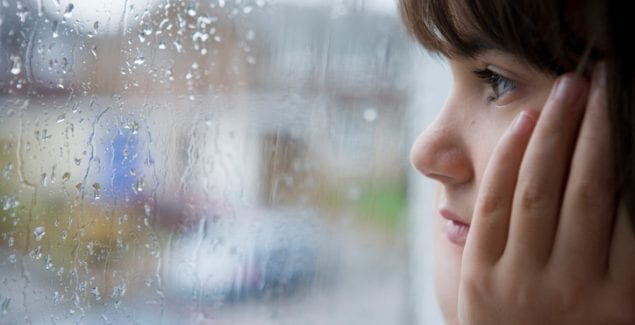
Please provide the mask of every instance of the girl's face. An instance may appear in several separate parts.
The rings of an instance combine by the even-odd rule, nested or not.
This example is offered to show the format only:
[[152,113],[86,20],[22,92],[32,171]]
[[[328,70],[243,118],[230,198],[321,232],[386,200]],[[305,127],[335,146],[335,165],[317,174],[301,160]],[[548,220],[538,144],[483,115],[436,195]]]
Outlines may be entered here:
[[453,80],[453,87],[449,97],[436,119],[417,139],[411,150],[411,162],[422,174],[438,182],[435,211],[436,285],[442,311],[448,323],[456,323],[458,291],[463,247],[469,230],[473,209],[482,177],[490,156],[500,136],[520,111],[530,109],[540,112],[557,77],[534,69],[520,58],[497,50],[486,50],[473,58],[457,57],[449,59]]

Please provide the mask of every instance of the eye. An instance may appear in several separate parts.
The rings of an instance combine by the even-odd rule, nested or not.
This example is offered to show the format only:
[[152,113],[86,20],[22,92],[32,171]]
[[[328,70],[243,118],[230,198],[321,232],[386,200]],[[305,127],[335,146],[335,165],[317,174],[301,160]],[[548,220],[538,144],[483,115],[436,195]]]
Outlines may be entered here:
[[516,88],[516,82],[505,77],[489,69],[480,70],[474,71],[477,77],[483,80],[488,83],[492,90],[495,95],[488,97],[488,101],[492,102],[498,100],[498,99]]

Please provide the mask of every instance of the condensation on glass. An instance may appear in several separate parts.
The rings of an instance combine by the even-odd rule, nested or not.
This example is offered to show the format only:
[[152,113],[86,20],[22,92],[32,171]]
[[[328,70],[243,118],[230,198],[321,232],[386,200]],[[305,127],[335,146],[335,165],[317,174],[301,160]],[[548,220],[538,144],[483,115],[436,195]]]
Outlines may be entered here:
[[321,324],[396,324],[409,322],[405,224],[407,152],[404,123],[414,54],[391,2],[228,0],[192,1],[166,0],[77,1],[59,0],[2,0],[0,7],[0,323],[92,323]]

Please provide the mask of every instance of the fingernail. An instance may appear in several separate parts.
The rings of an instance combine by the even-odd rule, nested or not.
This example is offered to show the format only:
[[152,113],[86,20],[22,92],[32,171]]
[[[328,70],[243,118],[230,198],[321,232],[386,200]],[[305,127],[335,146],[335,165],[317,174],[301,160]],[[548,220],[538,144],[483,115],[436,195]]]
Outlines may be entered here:
[[579,96],[581,92],[582,88],[582,84],[583,80],[580,76],[573,74],[569,74],[562,76],[557,85],[557,88],[555,93],[555,97],[560,99],[565,105],[572,105]]
[[535,123],[535,119],[528,111],[522,111],[519,115],[515,120],[512,126],[513,131],[518,134],[527,134],[531,132]]

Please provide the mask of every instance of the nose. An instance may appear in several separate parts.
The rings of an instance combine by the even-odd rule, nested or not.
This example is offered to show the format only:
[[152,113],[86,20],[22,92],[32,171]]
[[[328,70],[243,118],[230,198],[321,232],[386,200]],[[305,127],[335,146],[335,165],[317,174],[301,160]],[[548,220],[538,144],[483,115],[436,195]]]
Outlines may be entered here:
[[421,173],[426,176],[447,185],[457,185],[469,182],[472,178],[474,173],[466,141],[467,138],[466,131],[469,127],[461,118],[454,118],[451,109],[447,110],[447,103],[440,115],[436,118],[434,122],[419,135],[411,149],[410,157],[412,165]]

